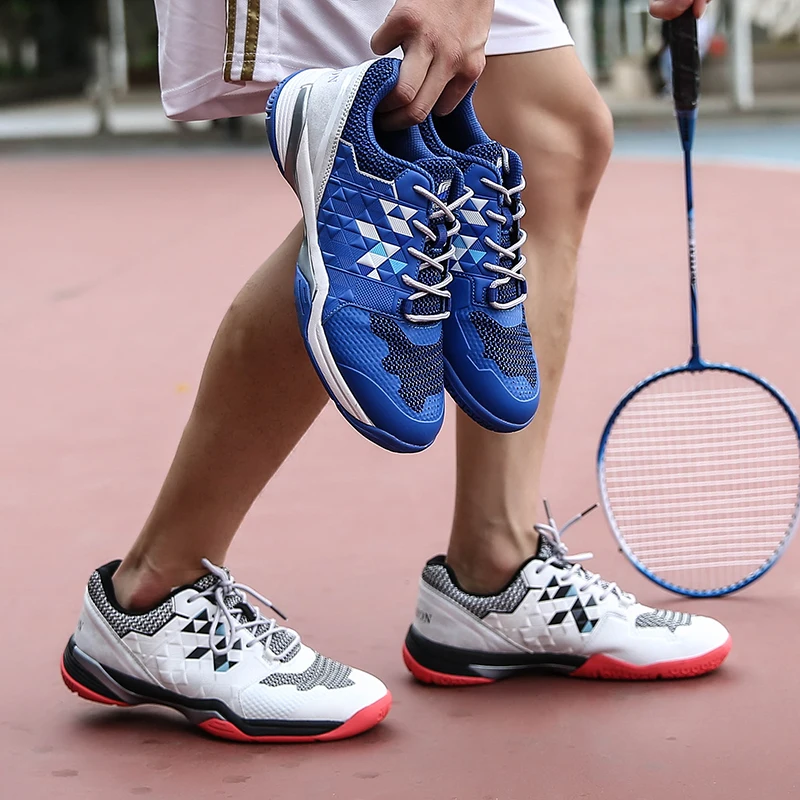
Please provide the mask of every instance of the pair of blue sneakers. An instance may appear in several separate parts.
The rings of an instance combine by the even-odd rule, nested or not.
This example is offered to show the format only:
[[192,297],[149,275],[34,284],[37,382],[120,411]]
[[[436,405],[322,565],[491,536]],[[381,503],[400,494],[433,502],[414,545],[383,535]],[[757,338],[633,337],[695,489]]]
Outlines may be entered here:
[[399,132],[384,132],[373,125],[377,106],[397,83],[400,61],[386,57],[348,69],[308,69],[288,77],[273,90],[266,109],[270,145],[282,173],[301,199],[306,233],[297,264],[295,291],[297,309],[308,353],[328,392],[348,421],[370,440],[394,452],[422,451],[433,442],[443,423],[445,387],[465,412],[490,431],[511,432],[525,427],[533,417],[539,401],[538,370],[522,304],[526,296],[521,218],[525,211],[519,196],[524,184],[520,157],[489,138],[480,127],[469,96],[451,114]]

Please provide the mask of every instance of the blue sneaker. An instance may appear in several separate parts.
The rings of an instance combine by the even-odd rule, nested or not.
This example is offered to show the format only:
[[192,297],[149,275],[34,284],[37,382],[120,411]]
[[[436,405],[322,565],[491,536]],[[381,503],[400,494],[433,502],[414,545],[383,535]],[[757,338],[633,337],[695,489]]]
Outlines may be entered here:
[[452,113],[444,117],[431,117],[420,127],[424,139],[432,152],[454,159],[463,173],[466,186],[475,193],[460,210],[461,230],[455,238],[456,263],[451,265],[452,314],[444,325],[445,382],[449,392],[465,412],[484,427],[497,432],[512,432],[524,428],[532,419],[539,404],[539,379],[536,359],[525,316],[526,281],[521,271],[526,261],[520,249],[527,238],[519,223],[525,212],[520,196],[524,185],[521,160],[516,153],[491,140],[481,128],[472,106],[471,91]]
[[275,88],[266,106],[269,143],[280,168],[302,203],[306,234],[297,263],[295,297],[301,328],[309,355],[325,387],[347,420],[371,441],[396,452],[416,452],[430,446],[442,426],[444,411],[442,321],[449,315],[451,276],[447,268],[453,254],[452,239],[459,227],[454,211],[469,198],[453,159],[437,157],[427,148],[418,129],[388,133],[374,129],[375,108],[397,82],[399,61],[386,58],[343,70],[308,69],[289,77]]

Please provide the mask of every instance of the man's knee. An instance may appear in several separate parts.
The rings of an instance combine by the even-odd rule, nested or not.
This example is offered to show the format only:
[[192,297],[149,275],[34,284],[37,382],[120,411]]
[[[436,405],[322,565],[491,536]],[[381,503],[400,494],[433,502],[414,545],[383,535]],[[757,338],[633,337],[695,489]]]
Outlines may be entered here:
[[579,195],[593,196],[608,163],[614,144],[614,127],[610,109],[597,93],[583,104],[565,103],[561,106],[544,108],[532,101],[521,113],[525,125],[518,132],[518,148],[524,161],[529,182],[536,180],[544,181],[553,180],[571,183]]
[[614,124],[612,115],[609,108],[602,98],[598,97],[597,103],[590,109],[584,119],[582,129],[583,133],[584,145],[588,160],[599,170],[598,178],[604,171],[610,158],[614,144]]
[[559,191],[559,186],[572,192],[582,205],[583,198],[592,196],[608,162],[613,145],[613,122],[608,108],[571,47],[564,47],[543,51],[493,57],[489,59],[475,96],[476,109],[489,134],[521,154],[529,186],[546,194]]
[[614,125],[611,111],[603,100],[598,95],[597,102],[588,108],[584,112],[575,123],[583,160],[600,174],[604,171],[611,155],[614,143]]

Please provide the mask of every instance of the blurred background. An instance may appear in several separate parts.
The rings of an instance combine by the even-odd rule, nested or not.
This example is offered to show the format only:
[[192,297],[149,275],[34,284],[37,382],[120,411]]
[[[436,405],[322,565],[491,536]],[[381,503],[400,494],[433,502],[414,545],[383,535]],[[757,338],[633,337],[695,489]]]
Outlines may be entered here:
[[[174,123],[164,119],[158,93],[157,26],[152,0],[0,0],[0,144],[78,139],[91,136],[156,137],[184,145],[211,139],[235,145],[261,140],[261,118],[221,123]],[[800,0],[714,0],[699,30],[704,58],[703,114],[800,115]],[[661,24],[648,16],[646,0],[557,0],[572,31],[583,62],[604,93],[620,125],[670,117]]]

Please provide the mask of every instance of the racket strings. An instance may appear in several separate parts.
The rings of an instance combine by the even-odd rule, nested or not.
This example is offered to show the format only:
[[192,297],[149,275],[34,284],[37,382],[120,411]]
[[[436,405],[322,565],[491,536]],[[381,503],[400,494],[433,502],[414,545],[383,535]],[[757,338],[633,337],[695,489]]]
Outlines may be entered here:
[[800,448],[793,420],[771,392],[751,378],[732,371],[716,370],[674,372],[647,385],[628,402],[617,418],[607,439],[600,482],[614,525],[635,559],[648,571],[680,587],[700,591],[733,585],[769,563],[794,526],[800,492]]

